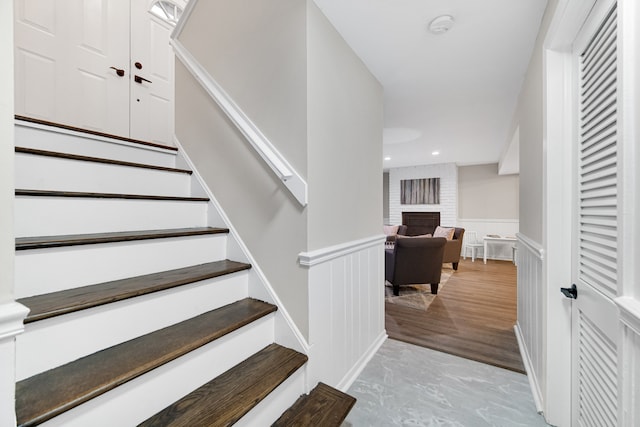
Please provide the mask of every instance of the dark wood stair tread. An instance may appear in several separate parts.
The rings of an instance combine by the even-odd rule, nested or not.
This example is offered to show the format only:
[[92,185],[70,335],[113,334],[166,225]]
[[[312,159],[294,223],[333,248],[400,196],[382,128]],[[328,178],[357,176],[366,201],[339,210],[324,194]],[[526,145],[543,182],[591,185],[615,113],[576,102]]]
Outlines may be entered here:
[[16,250],[38,249],[69,246],[107,243],[176,237],[180,237],[215,234],[226,234],[229,230],[225,228],[205,227],[152,230],[100,233],[81,234],[71,235],[49,236],[23,237],[16,238]]
[[69,363],[18,382],[16,386],[16,413],[19,426],[30,426],[37,425],[162,365],[275,311],[278,307],[263,302],[247,298],[193,318],[103,350]]
[[190,170],[147,164],[131,162],[111,159],[74,154],[30,148],[20,147],[15,146],[15,153],[29,154],[74,160],[91,162],[138,168],[148,169],[185,174],[192,174],[192,171]]
[[18,299],[19,302],[29,308],[30,312],[24,321],[25,324],[122,300],[168,289],[175,287],[245,270],[251,268],[250,264],[243,263],[227,260],[222,260],[209,263],[113,281]]
[[307,395],[301,396],[271,427],[304,427],[308,426],[339,427],[342,423],[356,402],[355,398],[323,383],[318,383],[316,387]]
[[307,361],[307,356],[276,344],[272,344],[158,413],[139,425],[140,427],[163,426],[161,427],[226,426],[234,424]]
[[164,145],[147,141],[139,140],[121,136],[106,133],[97,131],[80,128],[72,126],[39,119],[18,115],[15,115],[15,119],[17,120],[63,129],[107,138],[115,140],[124,141],[163,149],[173,151],[177,151],[176,147]]
[[39,190],[15,189],[15,196],[44,197],[58,197],[81,198],[94,198],[117,199],[151,200],[170,201],[180,201],[207,202],[211,199],[207,197],[192,197],[170,196],[147,195],[131,194],[109,193],[83,192],[61,191]]

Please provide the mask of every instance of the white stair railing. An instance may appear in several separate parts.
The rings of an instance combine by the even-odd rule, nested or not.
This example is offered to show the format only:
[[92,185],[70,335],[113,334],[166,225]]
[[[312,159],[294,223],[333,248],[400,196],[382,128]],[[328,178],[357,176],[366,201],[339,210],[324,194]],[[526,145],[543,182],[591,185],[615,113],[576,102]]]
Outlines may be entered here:
[[171,36],[171,42],[177,57],[247,139],[250,144],[303,207],[307,205],[307,183],[294,169],[285,158],[207,71],[200,63],[178,39],[186,21],[198,0],[191,0]]

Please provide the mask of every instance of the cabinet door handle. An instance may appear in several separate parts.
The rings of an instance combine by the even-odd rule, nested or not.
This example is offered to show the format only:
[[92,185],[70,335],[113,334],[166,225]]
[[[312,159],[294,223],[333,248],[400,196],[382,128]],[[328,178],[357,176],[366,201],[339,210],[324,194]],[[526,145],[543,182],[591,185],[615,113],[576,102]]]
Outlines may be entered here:
[[147,79],[137,75],[134,76],[134,81],[137,83],[141,84],[144,81],[149,83],[153,83],[151,81]]
[[112,66],[109,68],[115,70],[117,75],[121,77],[123,77],[125,75],[125,71],[124,69],[120,69]]

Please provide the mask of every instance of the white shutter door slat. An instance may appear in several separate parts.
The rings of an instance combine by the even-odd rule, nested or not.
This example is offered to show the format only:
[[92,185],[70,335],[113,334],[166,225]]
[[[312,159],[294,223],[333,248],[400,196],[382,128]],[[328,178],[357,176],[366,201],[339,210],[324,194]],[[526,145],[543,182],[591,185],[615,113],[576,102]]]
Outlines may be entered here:
[[617,309],[612,300],[618,295],[619,245],[619,173],[618,92],[617,7],[614,0],[598,0],[574,46],[577,60],[579,81],[577,87],[578,93],[577,166],[577,183],[574,248],[574,275],[578,288],[578,297],[573,305],[574,397],[574,417],[572,425],[588,427],[616,427],[618,423],[618,363],[615,333],[617,322]]

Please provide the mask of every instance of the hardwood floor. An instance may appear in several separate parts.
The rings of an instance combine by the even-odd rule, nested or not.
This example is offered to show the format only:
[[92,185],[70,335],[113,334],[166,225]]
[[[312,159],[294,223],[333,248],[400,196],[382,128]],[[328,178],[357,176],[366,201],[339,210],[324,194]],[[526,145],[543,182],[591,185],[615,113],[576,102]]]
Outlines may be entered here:
[[486,265],[480,259],[472,263],[470,259],[461,260],[458,269],[451,277],[426,312],[394,304],[386,304],[386,329],[390,338],[441,351],[518,372],[525,373],[513,327],[516,322],[517,297],[516,292],[516,267],[509,261],[488,261]]

